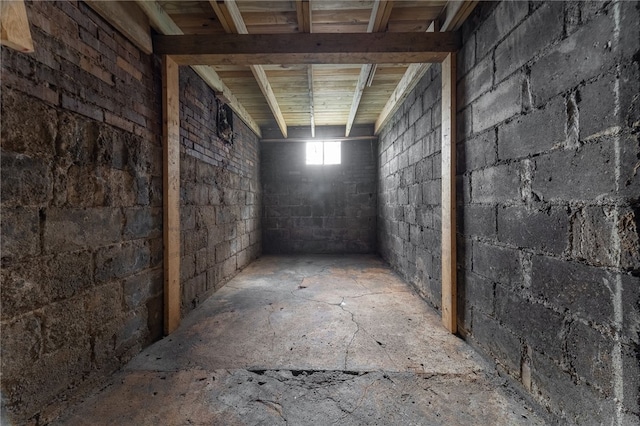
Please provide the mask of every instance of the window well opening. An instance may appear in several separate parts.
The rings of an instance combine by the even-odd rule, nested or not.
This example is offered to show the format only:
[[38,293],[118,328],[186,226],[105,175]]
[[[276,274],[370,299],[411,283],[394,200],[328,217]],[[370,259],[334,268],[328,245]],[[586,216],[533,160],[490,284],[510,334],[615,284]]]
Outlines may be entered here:
[[306,143],[306,165],[336,165],[341,164],[341,142],[329,141],[310,141]]

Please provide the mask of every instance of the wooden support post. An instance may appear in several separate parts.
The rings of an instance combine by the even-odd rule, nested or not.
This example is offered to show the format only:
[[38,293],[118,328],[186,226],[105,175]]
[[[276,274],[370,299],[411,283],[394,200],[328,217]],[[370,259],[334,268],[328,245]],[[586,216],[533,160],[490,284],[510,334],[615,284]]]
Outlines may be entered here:
[[0,3],[0,44],[25,53],[32,53],[34,49],[25,5],[23,0],[5,0]]
[[457,313],[456,236],[456,53],[450,53],[442,63],[442,145],[441,150],[442,172],[442,287],[442,320],[445,327],[452,333],[457,333]]
[[180,322],[180,210],[180,164],[179,119],[179,67],[171,57],[164,55],[163,60],[162,76],[163,80],[163,204],[164,212],[163,216],[164,259],[164,334],[169,334],[177,328]]

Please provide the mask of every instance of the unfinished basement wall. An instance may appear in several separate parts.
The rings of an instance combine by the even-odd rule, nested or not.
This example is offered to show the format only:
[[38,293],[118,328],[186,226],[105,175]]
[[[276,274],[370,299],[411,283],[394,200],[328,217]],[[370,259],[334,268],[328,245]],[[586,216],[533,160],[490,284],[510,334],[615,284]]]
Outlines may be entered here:
[[441,157],[440,138],[441,116],[440,99],[441,85],[439,64],[432,66],[389,123],[380,134],[379,148],[378,199],[378,250],[381,256],[409,282],[435,307],[440,307],[441,303],[441,207]]
[[59,412],[73,397],[91,388],[102,378],[116,370],[149,343],[159,338],[162,332],[162,213],[161,86],[159,61],[142,53],[81,2],[28,2],[27,7],[36,53],[24,54],[2,47],[1,220],[2,243],[1,340],[3,414],[18,424],[45,423]]
[[[462,29],[464,45],[458,56],[458,323],[460,334],[516,381],[537,401],[565,424],[636,424],[640,411],[640,251],[638,234],[640,209],[640,144],[638,137],[640,122],[640,11],[636,2],[504,2],[480,4]],[[434,76],[428,74],[382,133],[380,148],[380,245],[382,255],[437,306],[439,293],[411,268],[422,260],[413,258],[411,233],[400,235],[404,223],[412,224],[414,206],[400,194],[412,184],[405,178],[410,161],[402,159],[408,147],[420,143],[419,136],[411,136],[412,111],[418,110],[417,99],[422,98],[422,116],[429,114],[424,101]],[[439,266],[431,266],[435,277]]]
[[342,163],[338,165],[306,165],[306,144],[298,142],[270,142],[262,144],[262,179],[264,195],[263,228],[263,249],[265,253],[373,253],[376,249],[376,205],[377,201],[376,184],[376,141],[342,141]]
[[182,313],[189,312],[261,254],[261,192],[259,178],[259,148],[257,136],[236,116],[233,121],[234,133],[233,143],[226,143],[217,136],[217,103],[213,90],[190,68],[180,67],[181,208],[181,249]]

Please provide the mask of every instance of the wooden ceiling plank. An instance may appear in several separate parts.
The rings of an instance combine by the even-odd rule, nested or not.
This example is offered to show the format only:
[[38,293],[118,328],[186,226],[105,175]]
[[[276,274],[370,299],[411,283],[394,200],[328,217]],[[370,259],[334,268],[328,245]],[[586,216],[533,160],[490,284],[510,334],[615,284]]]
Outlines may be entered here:
[[[375,126],[375,133],[377,134],[393,115],[410,92],[416,85],[422,77],[430,68],[430,64],[424,63],[414,63],[410,65],[378,117]],[[469,15],[477,3],[477,1],[450,1],[443,12],[443,23],[440,27],[440,33],[457,30],[464,21]],[[433,22],[427,31],[434,31],[436,26]]]
[[[362,66],[354,94],[346,124],[345,131],[345,137],[348,137],[355,120],[359,108],[363,93],[365,88],[372,79],[375,72],[375,65],[370,64],[366,64]],[[386,27],[393,5],[393,1],[376,0],[371,12],[371,16],[368,25],[367,32],[379,32]]]
[[153,53],[153,46],[150,32],[149,20],[141,10],[134,4],[123,1],[106,1],[88,0],[84,2],[102,16],[112,25],[130,40],[135,45],[147,54]]
[[458,33],[450,32],[439,33],[366,33],[350,34],[346,43],[342,34],[244,34],[240,35],[226,34],[213,38],[206,35],[190,35],[176,36],[158,35],[154,36],[154,50],[159,54],[173,55],[178,63],[187,65],[200,64],[252,65],[259,64],[340,64],[441,62],[447,54],[458,50],[460,46],[460,37]]
[[[227,100],[229,105],[238,116],[259,136],[261,136],[261,132],[260,128],[253,118],[211,67],[200,65],[196,65],[191,67],[211,88]],[[160,5],[156,1],[142,0],[137,0],[137,3],[143,11],[148,17],[151,24],[159,33],[170,35],[182,35],[182,31]],[[99,2],[103,4],[109,2]]]
[[[272,87],[264,70],[260,64],[252,64],[250,68],[260,89],[264,96],[284,137],[287,137],[287,125],[279,105]],[[237,4],[235,0],[224,0],[224,5],[229,15],[230,23],[226,16],[222,17],[218,15],[219,19],[225,19],[229,28],[233,25],[235,32],[244,35],[248,34],[247,28]],[[209,1],[213,4],[213,0]],[[219,9],[223,12],[222,8]]]
[[12,49],[27,53],[35,52],[32,39],[25,5],[23,0],[17,0],[9,1],[5,0],[0,3],[0,43]]

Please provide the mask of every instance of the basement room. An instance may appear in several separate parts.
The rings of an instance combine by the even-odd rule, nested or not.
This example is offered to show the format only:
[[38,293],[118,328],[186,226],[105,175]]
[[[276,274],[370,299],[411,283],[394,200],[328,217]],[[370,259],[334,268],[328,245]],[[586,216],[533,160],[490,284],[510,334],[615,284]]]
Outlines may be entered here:
[[635,1],[266,0],[63,0],[55,1],[3,0],[0,4],[1,75],[0,227],[0,392],[2,425],[640,425],[640,3]]

